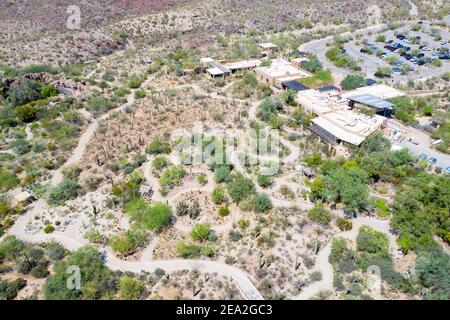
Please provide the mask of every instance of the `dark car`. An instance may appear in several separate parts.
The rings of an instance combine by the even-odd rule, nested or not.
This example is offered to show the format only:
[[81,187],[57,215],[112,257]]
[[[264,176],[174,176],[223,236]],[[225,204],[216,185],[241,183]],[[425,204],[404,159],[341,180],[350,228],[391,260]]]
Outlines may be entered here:
[[420,66],[424,65],[426,63],[422,60],[419,60],[417,64]]
[[420,53],[416,56],[419,58],[421,58],[425,56],[424,53]]
[[411,60],[412,59],[412,55],[408,54],[406,54],[405,57],[406,60]]

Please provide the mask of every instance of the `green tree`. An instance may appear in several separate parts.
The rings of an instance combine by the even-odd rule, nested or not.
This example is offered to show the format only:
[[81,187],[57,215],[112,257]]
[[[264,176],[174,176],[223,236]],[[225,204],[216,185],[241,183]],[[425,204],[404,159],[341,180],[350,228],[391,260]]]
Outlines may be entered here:
[[[112,271],[105,266],[102,258],[99,252],[91,246],[85,246],[71,253],[68,259],[56,263],[52,274],[48,277],[44,286],[44,292],[46,300],[67,300],[84,299],[88,300],[105,298],[112,294],[116,291],[116,280]],[[67,287],[68,278],[74,274],[67,271],[70,266],[77,266],[80,268],[82,283],[81,289],[73,289]]]
[[367,84],[366,80],[363,77],[355,75],[348,75],[342,80],[341,85],[342,89],[346,90],[350,90],[366,86]]

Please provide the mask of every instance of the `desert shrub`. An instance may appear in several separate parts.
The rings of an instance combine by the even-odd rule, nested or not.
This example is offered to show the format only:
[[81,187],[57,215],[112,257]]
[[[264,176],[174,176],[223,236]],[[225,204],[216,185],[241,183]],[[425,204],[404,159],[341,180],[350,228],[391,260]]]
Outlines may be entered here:
[[100,114],[105,113],[108,111],[113,108],[113,104],[106,98],[102,96],[93,96],[88,102],[88,110],[91,111],[95,114]]
[[64,179],[61,183],[54,187],[50,189],[47,196],[47,200],[50,205],[62,205],[66,201],[77,197],[80,193],[81,186],[75,181],[71,179]]
[[226,182],[226,183],[230,181],[231,179],[230,171],[231,171],[229,166],[227,165],[218,165],[220,166],[216,166],[214,170],[214,176],[216,183]]
[[154,231],[161,231],[165,227],[170,224],[172,219],[172,215],[170,207],[164,203],[158,202],[151,206],[144,215],[142,221],[144,226],[148,229]]
[[48,234],[49,233],[50,233],[54,232],[55,228],[53,225],[46,225],[43,230],[44,232]]
[[307,214],[309,219],[315,222],[324,226],[328,225],[330,223],[331,219],[331,212],[327,209],[325,207],[322,203],[316,203],[313,208],[310,209]]
[[59,243],[53,242],[51,243],[49,243],[46,248],[46,254],[51,261],[56,262],[61,260],[65,255],[65,249]]
[[130,90],[128,88],[124,87],[117,87],[113,89],[113,91],[116,97],[120,98],[124,97],[129,94],[130,94]]
[[232,229],[232,230],[229,231],[229,239],[232,241],[240,241],[238,240],[242,239],[243,235],[238,231],[236,231]]
[[49,98],[55,96],[59,95],[58,94],[57,90],[51,85],[46,85],[42,87],[40,92],[43,99],[44,98]]
[[233,175],[232,179],[227,185],[227,189],[230,196],[236,203],[240,203],[244,199],[250,195],[255,193],[255,187],[252,181],[244,177],[242,174],[238,173],[238,174]]
[[250,224],[249,220],[245,219],[239,219],[237,223],[239,227],[243,230],[247,228]]
[[208,181],[206,174],[202,174],[204,173],[197,175],[197,182],[202,186],[206,185]]
[[307,60],[301,62],[301,68],[302,68],[312,73],[315,73],[323,69],[323,67],[319,59],[314,55],[309,55]]
[[220,204],[226,202],[227,198],[226,200],[225,190],[222,187],[218,186],[216,186],[211,195],[211,199],[214,204]]
[[177,217],[178,216],[185,216],[189,214],[189,206],[186,202],[182,201],[177,205],[176,210]]
[[193,228],[190,233],[191,238],[196,241],[204,241],[207,239],[210,232],[210,225],[207,223],[202,223],[200,224],[196,224]]
[[283,109],[283,105],[282,105],[281,101],[276,98],[270,97],[268,97],[263,100],[259,106],[258,112],[257,114],[258,118],[259,118],[264,121],[268,121],[272,116],[277,114],[277,113]]
[[184,176],[185,176],[186,172],[182,166],[173,166],[175,167],[170,167],[164,170],[160,179],[160,183],[163,188],[166,188],[175,186],[179,184]]
[[126,300],[139,300],[144,290],[144,285],[140,280],[129,277],[128,277],[121,279],[118,286],[118,293],[119,299]]
[[6,95],[13,106],[21,106],[33,101],[39,100],[43,98],[41,94],[42,83],[35,80],[26,79],[22,79],[19,83],[12,83],[7,92]]
[[390,78],[392,74],[392,70],[391,67],[380,67],[376,70],[375,75],[376,77],[381,78]]
[[127,214],[131,221],[140,221],[148,210],[149,210],[150,206],[148,204],[144,199],[140,198],[134,198],[129,201],[125,204],[124,209],[125,213]]
[[[105,298],[115,292],[116,288],[116,280],[112,271],[105,266],[101,254],[91,246],[85,246],[71,253],[67,260],[63,260],[55,264],[52,274],[48,277],[44,287],[45,298],[49,300],[65,300],[84,299],[88,300]],[[84,285],[79,289],[72,290],[67,286],[68,280],[72,273],[68,272],[68,266],[79,266]]]
[[157,171],[160,171],[167,167],[169,165],[169,161],[166,157],[162,156],[156,156],[152,163],[153,168]]
[[315,271],[311,274],[310,278],[312,282],[316,282],[322,280],[323,277],[321,272],[319,271]]
[[134,252],[146,242],[147,236],[146,232],[138,228],[134,227],[125,232],[124,234],[114,236],[109,239],[109,243],[112,249],[116,252],[123,255],[128,255]]
[[142,82],[142,80],[140,78],[136,77],[132,77],[128,82],[128,86],[132,89],[136,89],[140,87]]
[[402,97],[397,97],[390,100],[394,105],[393,110],[394,117],[398,119],[402,122],[408,124],[412,123],[415,121],[415,117],[416,109],[413,102],[411,98],[407,96],[400,96]]
[[201,254],[201,246],[199,246],[195,244],[190,244],[183,241],[179,241],[176,246],[176,250],[179,256],[183,257],[184,258],[191,258],[189,259],[198,258]]
[[267,211],[271,209],[272,207],[272,203],[269,197],[264,193],[258,193],[255,198],[253,204],[253,210],[258,213],[262,213]]
[[16,298],[19,291],[26,286],[27,282],[26,280],[22,278],[17,278],[19,279],[11,280],[0,280],[0,300],[12,300]]
[[338,217],[336,222],[338,227],[341,231],[348,231],[352,229],[352,223],[351,221],[341,217]]
[[355,75],[348,75],[342,80],[341,85],[342,89],[346,90],[350,90],[366,86],[367,84],[366,80],[363,77]]
[[27,104],[25,105],[16,107],[16,110],[19,121],[23,123],[29,123],[34,121],[37,119],[37,115],[38,109],[34,106],[31,104]]
[[170,144],[164,141],[160,138],[156,138],[152,140],[152,142],[147,146],[146,151],[146,153],[151,154],[163,154],[163,153],[167,154],[171,152],[171,149]]
[[5,192],[14,187],[19,183],[19,180],[17,176],[14,172],[11,172],[0,166],[0,192],[4,193]]
[[218,212],[221,217],[224,217],[229,215],[230,211],[228,207],[227,206],[223,206],[219,208]]
[[257,177],[257,182],[261,187],[265,188],[269,187],[272,183],[272,181],[271,177],[267,175],[259,174]]

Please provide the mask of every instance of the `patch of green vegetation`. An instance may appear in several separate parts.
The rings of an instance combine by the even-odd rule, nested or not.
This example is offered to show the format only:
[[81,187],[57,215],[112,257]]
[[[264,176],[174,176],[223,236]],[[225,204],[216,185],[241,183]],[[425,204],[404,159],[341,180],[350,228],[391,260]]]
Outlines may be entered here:
[[326,69],[327,70],[321,70],[317,72],[312,76],[299,79],[299,83],[300,82],[304,85],[310,88],[317,88],[319,87],[333,84],[334,80],[333,78],[330,70]]

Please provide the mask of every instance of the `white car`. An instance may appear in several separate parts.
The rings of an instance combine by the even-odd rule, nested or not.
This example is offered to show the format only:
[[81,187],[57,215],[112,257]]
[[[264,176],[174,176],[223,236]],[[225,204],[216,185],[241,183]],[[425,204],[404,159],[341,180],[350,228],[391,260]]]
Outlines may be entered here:
[[431,49],[427,47],[423,47],[422,50],[423,51],[431,51]]
[[443,40],[439,43],[443,46],[446,45],[448,42],[445,40]]

